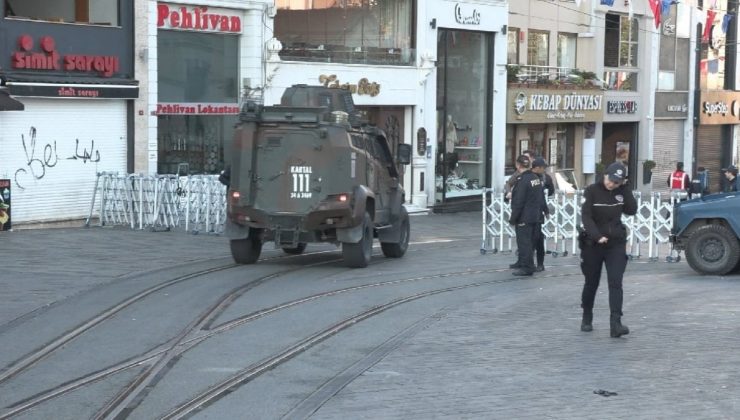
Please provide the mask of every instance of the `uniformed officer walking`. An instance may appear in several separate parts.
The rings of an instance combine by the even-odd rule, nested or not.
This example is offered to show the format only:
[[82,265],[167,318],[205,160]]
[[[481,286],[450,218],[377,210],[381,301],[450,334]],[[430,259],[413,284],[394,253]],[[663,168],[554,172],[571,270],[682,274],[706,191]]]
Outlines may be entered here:
[[535,271],[533,256],[534,246],[536,238],[536,230],[540,225],[540,221],[543,215],[542,210],[545,204],[543,184],[539,176],[530,169],[531,162],[526,155],[522,155],[517,158],[517,163],[523,167],[527,168],[520,176],[513,188],[511,202],[511,216],[509,222],[515,226],[518,258],[516,265],[518,269],[511,274],[518,276],[531,276]]
[[627,263],[626,246],[627,239],[626,228],[621,221],[622,214],[633,215],[637,213],[637,203],[632,193],[632,189],[626,181],[626,168],[621,163],[615,162],[608,166],[602,179],[587,187],[584,193],[585,200],[582,206],[582,221],[585,234],[581,241],[581,267],[585,280],[582,296],[583,317],[581,327],[581,331],[592,331],[593,308],[595,297],[600,280],[602,265],[606,266],[609,291],[610,321],[610,337],[619,337],[629,333],[629,329],[621,323],[623,296],[622,282]]

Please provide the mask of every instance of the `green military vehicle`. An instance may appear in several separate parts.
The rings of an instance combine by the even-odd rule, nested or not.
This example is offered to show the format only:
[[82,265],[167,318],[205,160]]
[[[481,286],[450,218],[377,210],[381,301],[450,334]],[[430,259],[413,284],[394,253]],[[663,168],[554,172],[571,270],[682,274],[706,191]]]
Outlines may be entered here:
[[280,105],[264,107],[249,101],[243,106],[234,136],[231,164],[227,178],[227,217],[225,233],[230,240],[232,256],[238,264],[252,264],[258,260],[263,243],[272,242],[289,254],[301,254],[308,243],[327,242],[341,245],[344,262],[351,267],[366,267],[371,260],[373,239],[378,237],[383,254],[388,257],[399,258],[405,254],[409,243],[410,227],[408,214],[404,206],[405,194],[400,182],[402,167],[411,161],[411,147],[407,144],[399,144],[394,154],[383,131],[361,121],[349,91],[321,86],[294,85],[284,92]]

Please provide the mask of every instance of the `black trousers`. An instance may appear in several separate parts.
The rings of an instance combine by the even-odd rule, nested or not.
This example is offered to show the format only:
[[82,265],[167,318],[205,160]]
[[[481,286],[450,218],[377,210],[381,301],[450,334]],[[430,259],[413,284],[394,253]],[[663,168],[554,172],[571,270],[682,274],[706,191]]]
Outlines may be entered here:
[[517,264],[521,270],[528,272],[534,272],[535,267],[533,259],[535,238],[536,230],[539,225],[534,223],[517,224],[515,228],[516,233],[517,251],[518,257]]
[[582,294],[582,309],[587,310],[592,310],[601,275],[602,266],[606,266],[609,295],[609,303],[611,314],[617,316],[622,316],[623,295],[622,282],[627,263],[627,257],[624,244],[614,244],[608,247],[596,244],[586,246],[581,249],[581,268],[585,278],[585,282]]
[[536,227],[535,238],[535,252],[536,256],[537,266],[544,266],[545,250],[545,237],[542,231],[542,223],[538,223]]

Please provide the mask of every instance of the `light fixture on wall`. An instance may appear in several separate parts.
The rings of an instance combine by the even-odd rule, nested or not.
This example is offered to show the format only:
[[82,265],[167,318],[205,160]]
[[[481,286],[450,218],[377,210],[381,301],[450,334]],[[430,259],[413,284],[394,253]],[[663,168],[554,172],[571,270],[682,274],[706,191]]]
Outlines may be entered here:
[[430,22],[430,26],[432,29],[436,29],[436,26],[437,22],[436,18],[433,18]]

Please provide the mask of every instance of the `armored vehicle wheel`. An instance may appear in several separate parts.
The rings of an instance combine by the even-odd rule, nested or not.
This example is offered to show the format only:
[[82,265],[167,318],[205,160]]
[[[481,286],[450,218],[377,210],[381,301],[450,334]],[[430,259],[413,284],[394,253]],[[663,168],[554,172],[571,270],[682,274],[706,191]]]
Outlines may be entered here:
[[399,258],[404,255],[408,248],[410,232],[410,224],[408,214],[404,207],[402,211],[400,223],[400,239],[398,243],[381,243],[381,248],[384,255],[391,258]]
[[260,255],[262,247],[259,230],[255,229],[250,229],[249,237],[245,239],[231,240],[230,244],[232,256],[235,262],[239,264],[252,264],[256,262]]
[[364,268],[369,264],[372,254],[373,230],[373,224],[370,216],[366,211],[363,221],[363,234],[361,240],[357,243],[342,243],[342,252],[343,258],[347,266],[354,268]]
[[305,250],[307,245],[306,243],[297,243],[299,244],[295,247],[282,247],[282,249],[285,253],[293,255],[298,255],[302,254]]
[[695,231],[689,238],[687,247],[685,253],[688,264],[696,271],[703,274],[725,275],[734,269],[740,259],[740,244],[732,231],[721,225],[712,224],[704,226]]

